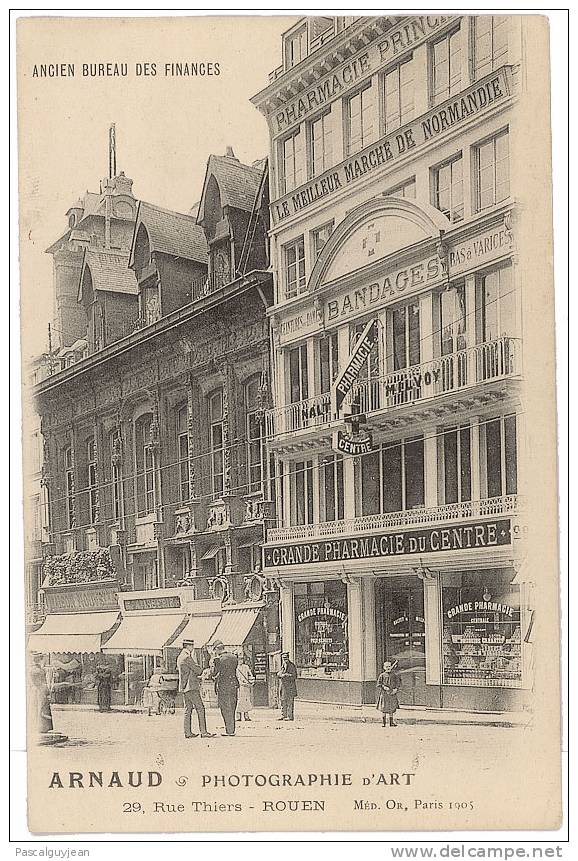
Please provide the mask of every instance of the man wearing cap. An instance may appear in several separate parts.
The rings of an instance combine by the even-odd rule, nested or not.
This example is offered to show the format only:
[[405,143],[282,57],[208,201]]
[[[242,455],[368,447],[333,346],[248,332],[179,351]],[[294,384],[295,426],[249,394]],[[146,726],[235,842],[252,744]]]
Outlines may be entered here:
[[213,645],[214,653],[212,677],[215,681],[217,700],[225,725],[226,733],[223,735],[235,736],[235,717],[237,704],[239,684],[237,673],[238,659],[236,655],[225,650],[224,644],[220,640],[216,640]]
[[199,735],[192,733],[192,709],[196,709],[201,737],[206,738],[214,737],[214,734],[208,733],[206,722],[205,709],[200,690],[200,679],[203,671],[194,658],[194,640],[183,640],[183,648],[177,659],[177,667],[179,675],[179,690],[183,695],[185,705],[184,718],[184,732],[185,738],[195,738]]
[[297,695],[297,688],[296,684],[297,674],[297,669],[295,665],[291,660],[288,652],[283,652],[281,656],[281,669],[278,674],[280,681],[280,694],[282,713],[280,720],[294,720],[294,700]]

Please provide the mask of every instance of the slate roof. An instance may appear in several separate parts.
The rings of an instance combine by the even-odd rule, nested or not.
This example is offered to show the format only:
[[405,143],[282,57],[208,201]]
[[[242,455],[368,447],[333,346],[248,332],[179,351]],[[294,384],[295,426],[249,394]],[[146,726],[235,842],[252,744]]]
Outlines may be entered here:
[[221,197],[221,205],[239,209],[251,212],[263,173],[265,161],[260,162],[255,165],[246,165],[233,157],[211,155],[208,162],[202,197],[199,209],[198,221],[202,221],[204,217],[204,202],[206,185],[210,176],[214,176],[218,184]]
[[89,268],[94,291],[99,291],[138,295],[138,284],[134,272],[128,268],[129,256],[128,252],[86,249],[80,279],[78,295],[78,300],[82,301],[82,287],[85,269]]
[[195,217],[185,214],[165,209],[146,202],[140,202],[133,237],[133,251],[135,238],[141,223],[146,228],[149,239],[151,252],[157,251],[172,256],[192,260],[204,264],[208,264],[208,250],[204,231],[197,223]]

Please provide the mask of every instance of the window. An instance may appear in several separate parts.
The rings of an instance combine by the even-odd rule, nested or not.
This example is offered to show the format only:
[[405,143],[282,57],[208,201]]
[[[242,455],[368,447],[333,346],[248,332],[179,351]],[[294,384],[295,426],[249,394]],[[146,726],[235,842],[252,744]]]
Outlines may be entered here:
[[285,37],[285,62],[287,70],[292,68],[307,56],[307,39],[306,24],[296,32]]
[[387,134],[403,125],[414,117],[414,81],[413,62],[411,58],[392,69],[383,75],[383,115],[384,121],[383,133]]
[[346,153],[350,155],[359,151],[372,142],[375,138],[376,131],[374,103],[374,87],[370,84],[346,101]]
[[309,461],[291,462],[290,467],[291,522],[291,525],[298,525],[309,524],[313,522],[313,461]]
[[159,296],[159,289],[158,285],[141,288],[141,312],[143,325],[149,325],[158,321],[161,317],[161,312]]
[[482,343],[488,343],[507,336],[516,336],[518,330],[516,309],[517,301],[512,284],[512,273],[511,266],[507,265],[486,274],[480,278],[478,289],[478,298],[480,322],[479,334]]
[[443,498],[445,504],[469,501],[471,497],[471,448],[470,425],[446,428],[438,435],[439,457],[441,466],[440,473],[443,478]]
[[423,437],[415,439],[384,443],[381,448],[361,458],[361,507],[363,516],[367,515],[405,510],[422,507],[425,503],[424,450]]
[[117,427],[110,435],[110,449],[111,467],[112,489],[113,520],[117,522],[120,520],[122,515],[121,500],[122,489],[121,484],[121,438],[119,429]]
[[445,215],[453,223],[463,220],[464,214],[462,156],[460,155],[433,170],[433,205]]
[[71,529],[75,527],[74,482],[74,465],[72,447],[69,446],[64,452],[65,479],[66,497],[66,516],[67,528]]
[[385,194],[408,199],[416,199],[416,184],[415,177],[411,177],[411,178],[396,186],[387,191]]
[[189,448],[188,425],[188,410],[186,404],[177,410],[176,419],[177,442],[178,462],[179,488],[179,502],[184,504],[188,502],[190,498]]
[[151,442],[151,435],[152,415],[148,413],[139,417],[135,423],[135,451],[137,498],[137,516],[143,516],[155,512],[155,493],[154,460]]
[[414,301],[391,310],[391,326],[393,351],[393,371],[413,366],[420,363],[420,320],[419,301]]
[[307,347],[306,343],[289,350],[289,385],[290,403],[297,403],[308,398],[308,370]]
[[449,685],[474,685],[478,687],[503,687],[514,688],[522,686],[522,652],[523,644],[522,625],[525,620],[520,610],[520,588],[509,583],[507,574],[489,570],[482,575],[476,574],[457,575],[460,586],[443,586],[442,592],[443,632],[443,682]]
[[474,79],[476,80],[491,72],[507,62],[508,58],[508,16],[476,16],[472,18],[473,34],[473,65]]
[[291,298],[303,292],[306,286],[305,263],[305,250],[303,237],[301,235],[296,241],[289,244],[284,248],[285,264],[285,298]]
[[432,44],[431,49],[431,67],[432,101],[434,105],[442,102],[461,89],[462,36],[459,28],[447,34]]
[[464,349],[466,345],[466,322],[467,318],[466,305],[465,284],[454,285],[438,294],[439,307],[441,354],[443,356],[450,355]]
[[311,178],[317,176],[325,171],[333,165],[331,111],[326,112],[308,124],[309,144],[309,174]]
[[320,521],[327,521],[340,520],[344,518],[344,491],[343,460],[341,455],[330,455],[320,458]]
[[319,390],[321,394],[328,393],[338,374],[338,340],[337,331],[322,337],[318,342],[319,378]]
[[474,151],[476,176],[476,211],[481,211],[508,198],[510,193],[509,168],[509,154],[508,131],[506,130],[477,146]]
[[486,498],[494,498],[517,493],[517,448],[516,415],[509,415],[480,423],[480,431],[482,455],[482,465],[485,466],[482,485],[482,495]]
[[311,251],[313,262],[317,260],[322,250],[332,233],[334,224],[332,221],[312,231],[311,232]]
[[281,150],[280,155],[280,193],[284,194],[292,190],[301,184],[304,180],[304,165],[303,134],[300,127],[288,137],[283,140],[280,145]]
[[95,439],[92,436],[87,443],[87,479],[89,512],[89,521],[92,525],[98,520],[98,501],[97,478],[97,452]]
[[339,580],[321,582],[303,583],[294,583],[295,643],[295,662],[298,667],[311,670],[318,669],[325,675],[345,670],[349,667],[348,652],[348,617],[347,586]]
[[264,438],[260,391],[260,378],[256,377],[245,386],[246,433],[247,443],[247,461],[248,489],[249,493],[262,490],[264,453]]
[[223,404],[223,395],[221,389],[210,395],[208,399],[210,456],[212,493],[215,498],[220,497],[224,489],[224,427]]

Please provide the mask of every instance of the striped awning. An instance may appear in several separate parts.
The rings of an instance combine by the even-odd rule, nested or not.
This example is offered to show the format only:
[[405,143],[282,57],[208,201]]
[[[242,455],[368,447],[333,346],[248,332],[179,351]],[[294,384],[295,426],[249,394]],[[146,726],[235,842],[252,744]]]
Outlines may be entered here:
[[123,617],[120,626],[103,648],[103,652],[108,654],[141,655],[162,655],[164,647],[170,645],[175,638],[185,626],[187,617],[182,612],[176,613],[154,614],[146,614]]
[[118,611],[101,611],[103,612],[86,613],[49,614],[40,628],[29,636],[28,647],[30,651],[46,654],[53,653],[98,653],[102,651],[102,644],[106,639],[105,635],[115,626],[119,617]]
[[218,626],[211,638],[209,643],[219,640],[226,646],[240,646],[244,644],[250,633],[256,621],[260,611],[260,607],[250,607],[252,608],[230,609],[224,610]]

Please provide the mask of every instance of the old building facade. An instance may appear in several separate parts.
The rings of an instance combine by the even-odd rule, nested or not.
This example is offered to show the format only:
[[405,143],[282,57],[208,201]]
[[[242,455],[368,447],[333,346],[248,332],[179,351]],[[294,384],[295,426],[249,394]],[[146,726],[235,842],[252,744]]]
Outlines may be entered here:
[[[135,200],[130,235],[117,244],[88,241],[76,270],[75,341],[84,340],[83,351],[34,386],[44,441],[44,474],[49,497],[50,529],[44,552],[42,595],[48,612],[43,626],[31,636],[31,648],[48,653],[64,673],[69,666],[75,701],[94,699],[95,664],[106,660],[114,670],[116,701],[138,701],[154,668],[164,662],[171,670],[184,636],[194,638],[200,650],[214,637],[245,651],[256,675],[255,703],[267,703],[270,693],[269,653],[279,651],[277,592],[261,573],[260,547],[266,522],[273,517],[270,470],[264,443],[264,410],[270,404],[269,327],[266,311],[272,300],[272,278],[269,273],[267,161],[244,166],[229,149],[226,155],[210,157],[198,212],[178,213]],[[114,187],[119,178],[111,177],[104,188]]]
[[358,704],[373,702],[375,681],[385,657],[398,662],[403,681],[401,701],[408,705],[494,710],[522,707],[531,683],[533,612],[530,585],[524,582],[522,511],[524,459],[522,288],[516,251],[517,207],[512,195],[517,105],[523,89],[521,17],[433,15],[429,16],[302,19],[283,36],[282,63],[253,102],[266,117],[270,133],[271,253],[275,276],[275,304],[270,310],[274,406],[267,414],[267,441],[275,462],[277,525],[269,530],[263,552],[264,571],[280,584],[283,646],[293,654],[299,670],[298,690],[303,699]]

